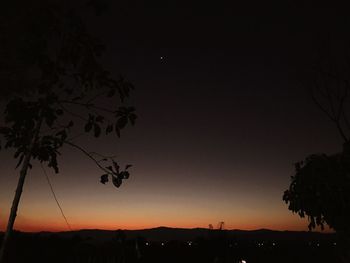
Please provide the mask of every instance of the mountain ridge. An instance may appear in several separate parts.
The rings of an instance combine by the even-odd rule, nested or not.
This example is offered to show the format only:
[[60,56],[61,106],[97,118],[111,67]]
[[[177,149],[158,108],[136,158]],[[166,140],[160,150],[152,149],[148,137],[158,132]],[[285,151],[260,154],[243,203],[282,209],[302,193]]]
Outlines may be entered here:
[[[211,238],[217,236],[225,236],[226,238],[240,240],[286,240],[284,241],[293,240],[307,241],[326,240],[331,240],[335,239],[335,233],[320,232],[298,231],[261,229],[251,230],[242,230],[238,229],[224,230],[210,230],[206,228],[177,228],[162,226],[159,227],[134,230],[121,229],[125,235],[127,239],[134,239],[140,237],[144,238],[150,241],[157,241],[155,242],[176,240],[179,241],[185,241],[194,240],[198,238]],[[48,231],[34,232],[27,232],[17,231],[25,234],[46,236],[51,235],[66,238],[80,237],[80,238],[98,241],[106,241],[111,240],[115,237],[118,230],[88,229],[80,229],[80,230],[53,232]]]

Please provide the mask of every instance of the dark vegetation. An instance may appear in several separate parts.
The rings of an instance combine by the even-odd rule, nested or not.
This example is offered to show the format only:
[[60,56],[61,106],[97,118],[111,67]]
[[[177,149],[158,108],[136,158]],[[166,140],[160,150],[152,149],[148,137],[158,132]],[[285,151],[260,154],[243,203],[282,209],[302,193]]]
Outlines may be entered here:
[[341,239],[344,255],[344,262],[349,262],[350,258],[350,152],[350,121],[349,117],[350,103],[350,57],[349,52],[345,53],[338,52],[338,43],[329,39],[325,50],[321,50],[318,60],[307,75],[304,82],[314,103],[320,110],[333,124],[339,135],[343,141],[343,145],[338,153],[333,154],[319,153],[315,153],[308,156],[302,161],[295,164],[295,173],[291,179],[291,183],[288,189],[284,192],[283,199],[288,205],[288,209],[302,217],[307,217],[309,221],[309,229],[312,230],[319,226],[323,229],[326,224],[336,231]]
[[77,138],[86,135],[98,138],[112,134],[120,138],[121,132],[128,124],[134,124],[136,119],[135,109],[129,105],[126,100],[134,86],[122,77],[114,77],[101,63],[99,59],[105,48],[86,28],[82,14],[92,10],[99,11],[97,1],[89,1],[85,4],[64,2],[55,0],[45,1],[38,0],[33,3],[17,1],[6,2],[1,11],[2,33],[0,51],[2,55],[0,70],[0,77],[5,108],[3,119],[0,124],[0,149],[13,150],[19,172],[19,178],[0,252],[0,263],[6,252],[6,245],[11,236],[26,177],[32,167],[40,164],[43,170],[45,165],[59,174],[59,158],[62,147],[70,147],[83,153],[88,159],[92,160],[101,171],[100,182],[104,184],[111,181],[115,187],[120,187],[123,181],[129,178],[128,165],[121,169],[114,157],[94,152],[77,142]]
[[337,237],[333,234],[327,234],[304,232],[282,232],[265,230],[251,231],[241,231],[237,230],[229,231],[222,230],[158,228],[154,229],[135,231],[113,231],[87,230],[72,232],[50,233],[27,233],[15,232],[13,240],[9,247],[9,252],[12,256],[11,262],[72,262],[76,263],[83,262],[190,262],[237,262],[244,260],[249,263],[258,262],[289,262],[293,263],[312,262],[340,262],[337,255]]

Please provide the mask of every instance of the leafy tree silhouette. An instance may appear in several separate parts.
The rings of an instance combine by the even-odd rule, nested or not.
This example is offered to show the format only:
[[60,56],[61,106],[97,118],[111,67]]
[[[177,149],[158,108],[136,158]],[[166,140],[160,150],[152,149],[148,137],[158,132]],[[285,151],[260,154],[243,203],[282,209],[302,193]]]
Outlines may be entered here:
[[[13,228],[23,187],[28,170],[32,168],[34,160],[44,163],[58,174],[59,170],[58,157],[63,146],[72,147],[80,151],[93,161],[103,171],[100,180],[104,185],[111,179],[114,186],[119,187],[125,179],[129,179],[128,164],[123,170],[112,157],[90,152],[82,146],[77,144],[75,139],[84,134],[91,134],[97,138],[114,132],[119,138],[122,130],[130,123],[134,125],[136,118],[135,109],[125,102],[134,86],[122,77],[116,79],[111,77],[109,72],[101,64],[98,59],[105,47],[87,31],[81,15],[86,5],[78,6],[67,1],[49,0],[32,2],[10,1],[4,4],[1,13],[3,29],[1,52],[3,57],[0,69],[0,78],[5,88],[3,92],[6,103],[3,125],[0,130],[4,149],[15,149],[14,158],[19,159],[16,168],[20,167],[19,179],[0,253],[0,262],[3,262],[7,244]],[[101,2],[89,1],[87,5],[97,12],[101,11]]]
[[[301,217],[308,216],[310,230],[314,229],[318,226],[324,229],[325,224],[334,229],[337,233],[343,242],[345,254],[345,263],[350,257],[349,251],[350,241],[350,141],[350,120],[347,115],[349,108],[350,83],[348,71],[350,68],[350,57],[347,57],[345,69],[339,65],[339,59],[336,63],[331,55],[328,55],[315,64],[311,78],[312,84],[308,86],[309,93],[314,102],[318,107],[334,124],[344,142],[342,150],[339,153],[331,155],[323,154],[313,154],[306,157],[304,161],[299,162],[295,164],[295,173],[292,177],[289,189],[284,192],[283,199],[288,205],[288,209],[296,213]],[[329,50],[326,54],[331,54]]]

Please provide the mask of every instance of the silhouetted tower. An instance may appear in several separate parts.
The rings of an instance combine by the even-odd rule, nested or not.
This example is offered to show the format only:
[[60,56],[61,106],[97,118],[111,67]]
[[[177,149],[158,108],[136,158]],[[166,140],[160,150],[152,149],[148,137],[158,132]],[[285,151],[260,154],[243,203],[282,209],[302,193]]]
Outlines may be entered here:
[[218,223],[217,229],[220,230],[224,230],[224,221],[222,221]]
[[209,224],[209,230],[213,230],[213,225],[211,224]]

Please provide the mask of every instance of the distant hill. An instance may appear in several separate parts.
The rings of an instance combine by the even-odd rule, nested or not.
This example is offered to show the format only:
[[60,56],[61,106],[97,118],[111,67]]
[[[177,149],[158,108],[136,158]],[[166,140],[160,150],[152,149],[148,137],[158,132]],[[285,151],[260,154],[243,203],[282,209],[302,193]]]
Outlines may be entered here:
[[[174,240],[181,241],[186,241],[193,240],[197,238],[205,238],[212,236],[223,234],[227,237],[233,239],[244,241],[252,240],[269,241],[273,240],[278,241],[318,241],[335,239],[335,234],[328,233],[297,231],[276,231],[264,229],[250,231],[242,230],[217,230],[210,230],[203,228],[194,228],[192,229],[161,227],[138,230],[123,230],[128,240],[129,239],[133,239],[138,237],[142,237],[150,241],[170,241]],[[98,242],[110,240],[115,237],[116,231],[111,230],[85,229],[83,230],[64,232],[40,232],[39,235],[53,235],[65,238],[70,238],[76,236]]]
[[[302,263],[311,262],[324,263],[328,262],[341,263],[337,255],[338,247],[335,234],[312,232],[274,231],[263,229],[253,231],[231,230],[210,230],[202,228],[187,229],[179,228],[158,227],[150,229],[138,230],[122,230],[128,240],[124,242],[114,238],[123,236],[120,231],[102,230],[83,230],[67,232],[43,232],[37,233],[15,232],[9,250],[13,258],[12,262],[48,262],[52,263],[73,262],[120,262],[124,261],[131,262],[160,263],[167,262],[171,263],[216,262],[240,262],[244,258],[247,262],[274,263],[278,262],[289,263]],[[139,242],[135,242],[136,237],[144,237]]]

